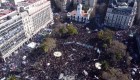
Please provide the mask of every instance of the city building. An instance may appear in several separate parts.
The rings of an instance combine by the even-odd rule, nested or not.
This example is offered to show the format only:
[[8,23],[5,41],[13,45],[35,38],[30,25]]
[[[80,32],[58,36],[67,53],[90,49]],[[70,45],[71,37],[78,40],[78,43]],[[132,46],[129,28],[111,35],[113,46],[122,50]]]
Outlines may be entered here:
[[74,4],[79,4],[80,3],[87,6],[92,7],[94,7],[96,5],[97,1],[98,0],[73,0]]
[[90,15],[92,11],[92,8],[88,8],[90,9],[86,12],[83,10],[82,9],[82,4],[80,4],[77,6],[77,10],[73,10],[72,12],[68,12],[67,15],[69,19],[70,17],[70,20],[75,20],[75,21],[88,23],[89,21]]
[[[8,12],[8,9],[6,12],[4,9],[2,16],[1,14],[0,17],[0,51],[2,58],[6,59],[5,58],[7,57],[13,52],[23,45],[27,40],[25,34],[25,32],[23,28],[24,24],[23,26],[22,18],[17,11]],[[3,15],[4,13],[6,14],[4,15]]]
[[20,13],[22,17],[23,22],[25,31],[27,36],[30,38],[32,38],[32,36],[34,36],[39,31],[43,28],[52,23],[53,23],[53,13],[52,13],[50,1],[46,0],[38,0],[40,1],[36,0],[31,0],[27,1],[25,3],[25,1],[18,4],[19,7],[18,8]]
[[105,25],[111,27],[122,29],[126,29],[132,26],[133,24],[134,19],[136,15],[137,9],[137,1],[135,0],[124,0],[126,1],[122,0],[110,0],[106,14],[105,21]]
[[53,22],[53,14],[51,8],[50,1],[46,0],[28,0],[24,1],[18,2],[17,6],[17,10],[13,11],[5,9],[2,9],[0,12],[0,49],[1,57],[5,59],[7,57],[8,57],[18,49],[22,46],[23,46],[25,42],[29,41],[34,36],[42,29],[52,24]]
[[62,11],[66,11],[67,7],[72,3],[72,0],[54,0],[55,4],[57,7],[58,8]]
[[17,5],[19,2],[24,1],[26,0],[9,0],[9,2],[15,4],[13,5]]

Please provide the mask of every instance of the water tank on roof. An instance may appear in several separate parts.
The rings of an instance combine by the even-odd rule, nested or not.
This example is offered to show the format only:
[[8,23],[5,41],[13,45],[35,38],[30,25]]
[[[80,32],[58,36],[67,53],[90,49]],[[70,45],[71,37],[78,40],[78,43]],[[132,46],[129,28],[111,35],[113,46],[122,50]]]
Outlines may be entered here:
[[24,12],[24,7],[20,7],[19,10],[19,12]]
[[7,16],[7,20],[10,20],[11,18],[11,16]]

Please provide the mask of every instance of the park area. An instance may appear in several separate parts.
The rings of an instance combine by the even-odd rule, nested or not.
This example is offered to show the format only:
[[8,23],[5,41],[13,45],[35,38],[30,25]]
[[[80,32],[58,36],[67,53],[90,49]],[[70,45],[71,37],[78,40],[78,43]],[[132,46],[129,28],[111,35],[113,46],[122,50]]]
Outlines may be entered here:
[[[4,70],[3,76],[10,76],[9,79],[13,78],[14,80],[19,79],[23,80],[27,79],[32,80],[130,80],[132,75],[135,79],[139,79],[139,76],[135,77],[139,73],[139,69],[135,68],[131,68],[134,67],[131,62],[132,58],[129,53],[129,51],[127,45],[123,43],[124,39],[123,37],[117,37],[116,32],[109,29],[98,30],[98,29],[93,30],[83,24],[75,22],[71,23],[56,23],[52,30],[53,30],[51,34],[47,35],[40,44],[39,46],[34,49],[30,52],[29,53],[25,52],[27,54],[26,58],[22,59],[18,61],[19,65],[13,69],[10,69],[10,70],[6,72]],[[127,39],[126,36],[125,39]]]
[[[31,76],[34,76],[34,80],[35,79],[45,80],[43,79],[52,80],[56,80],[60,79],[69,80],[100,80],[102,79],[109,80],[113,79],[118,80],[129,80],[130,78],[129,70],[128,69],[130,64],[131,64],[129,56],[130,55],[126,53],[126,48],[127,48],[124,44],[118,41],[113,39],[113,37],[115,33],[112,31],[108,29],[99,31],[95,31],[91,30],[87,27],[84,27],[84,25],[76,23],[72,23],[68,24],[61,24],[61,27],[55,27],[54,31],[52,33],[49,37],[45,39],[40,48],[35,50],[31,56],[31,58],[29,55],[29,63],[35,61],[32,66],[28,69],[27,74]],[[34,53],[37,53],[37,55],[33,57]]]

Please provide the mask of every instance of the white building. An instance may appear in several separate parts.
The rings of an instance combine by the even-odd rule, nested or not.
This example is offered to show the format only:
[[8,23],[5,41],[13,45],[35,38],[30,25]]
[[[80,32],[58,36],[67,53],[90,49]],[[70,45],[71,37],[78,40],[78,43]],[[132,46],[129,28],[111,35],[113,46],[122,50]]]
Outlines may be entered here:
[[136,15],[137,9],[137,4],[136,0],[132,1],[134,0],[128,0],[128,2],[119,2],[119,0],[118,1],[116,0],[115,1],[111,1],[109,2],[109,6],[107,10],[105,21],[105,25],[111,27],[113,27],[121,29],[126,29],[132,26],[133,24],[134,19]]
[[25,34],[25,32],[23,28],[24,24],[23,26],[22,18],[17,11],[12,11],[14,12],[9,13],[6,15],[0,17],[0,52],[3,59],[4,57],[4,59],[10,55],[10,54],[16,50],[27,41]]
[[51,8],[50,1],[46,0],[26,0],[26,1],[18,3],[18,11],[16,11],[10,12],[5,15],[2,15],[2,17],[0,12],[0,52],[2,56],[4,59],[9,56],[16,50],[21,47],[24,43],[30,39],[43,28],[48,26],[49,24],[53,23],[53,14]]
[[92,8],[90,8],[86,13],[83,9],[82,11],[82,4],[80,4],[77,6],[77,10],[71,11],[73,12],[68,12],[67,15],[69,19],[70,17],[70,20],[75,20],[75,21],[88,23],[89,21],[90,15],[92,11]]
[[[47,26],[49,24],[53,22],[53,15],[50,4],[50,1],[46,0],[42,0],[35,2],[31,4],[28,4],[30,5],[23,3],[19,6],[23,6],[21,7],[19,7],[20,12],[21,10],[21,16],[24,18],[22,18],[23,20],[24,28],[26,32],[26,35],[30,38],[43,28]],[[27,5],[27,6],[24,7],[24,5]]]

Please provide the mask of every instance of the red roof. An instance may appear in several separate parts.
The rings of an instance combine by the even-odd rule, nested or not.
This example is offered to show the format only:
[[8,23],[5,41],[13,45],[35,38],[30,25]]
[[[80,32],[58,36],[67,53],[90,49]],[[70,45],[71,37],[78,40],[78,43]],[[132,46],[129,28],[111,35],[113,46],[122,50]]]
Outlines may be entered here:
[[5,10],[0,10],[0,17],[12,12],[12,11],[7,9]]
[[[87,12],[86,14],[84,10],[82,10],[82,15],[80,16],[85,17],[89,16],[88,15]],[[76,15],[77,11],[75,10],[74,10],[70,13],[72,16]]]

